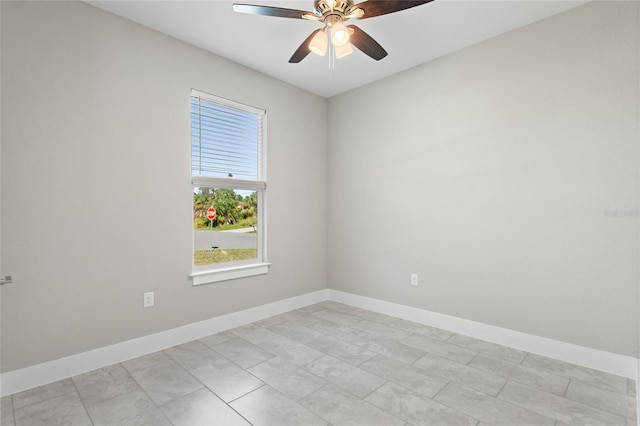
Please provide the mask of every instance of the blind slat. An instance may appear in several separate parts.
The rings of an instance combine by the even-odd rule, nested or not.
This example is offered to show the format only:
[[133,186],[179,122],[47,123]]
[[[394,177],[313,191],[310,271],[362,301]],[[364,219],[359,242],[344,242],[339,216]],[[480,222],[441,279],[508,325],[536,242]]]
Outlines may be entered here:
[[262,180],[261,160],[262,147],[263,114],[256,113],[254,108],[247,107],[247,111],[210,100],[197,95],[191,95],[192,172],[193,175],[213,177],[227,177],[231,175],[242,179],[258,181]]

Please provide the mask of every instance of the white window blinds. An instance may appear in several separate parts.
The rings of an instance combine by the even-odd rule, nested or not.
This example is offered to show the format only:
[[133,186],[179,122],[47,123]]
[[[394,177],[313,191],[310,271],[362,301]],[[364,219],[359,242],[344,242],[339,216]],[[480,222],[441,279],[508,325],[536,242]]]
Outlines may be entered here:
[[232,177],[240,180],[263,181],[264,175],[262,157],[265,111],[193,90],[191,96],[192,176],[198,176],[220,178]]

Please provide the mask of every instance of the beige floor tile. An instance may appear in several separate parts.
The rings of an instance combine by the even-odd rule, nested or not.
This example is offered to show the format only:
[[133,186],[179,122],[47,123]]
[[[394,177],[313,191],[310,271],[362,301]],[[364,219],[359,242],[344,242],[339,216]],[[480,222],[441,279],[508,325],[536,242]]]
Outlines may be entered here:
[[361,398],[363,398],[385,383],[385,379],[370,373],[362,369],[327,355],[311,363],[303,368],[309,372]]
[[70,378],[20,392],[13,395],[13,408],[16,410],[31,405],[69,393],[77,393],[75,386]]
[[297,400],[313,392],[326,384],[325,381],[305,370],[280,358],[273,358],[249,369],[249,372],[281,393],[293,400]]
[[635,381],[560,361],[531,354],[431,327],[334,302],[326,301],[101,369],[2,398],[0,423],[7,426],[104,425],[278,425],[387,426],[458,425],[561,426],[576,425],[637,426]]
[[636,418],[636,399],[630,396],[609,391],[577,381],[571,381],[565,396],[568,399],[575,401],[619,415],[630,418]]
[[95,426],[132,425],[138,425],[171,426],[170,422],[163,414],[154,402],[149,398],[145,392],[140,389],[96,404],[87,408],[89,414]]
[[241,338],[235,338],[215,345],[211,347],[214,350],[242,368],[249,368],[275,356],[259,346],[252,344]]
[[593,425],[622,426],[626,425],[626,420],[624,417],[591,407],[590,406],[522,385],[512,382],[508,382],[498,397],[501,399],[551,418],[568,425]]
[[181,397],[203,387],[203,385],[184,369],[173,361],[167,362],[130,373],[133,377],[142,388],[156,404],[160,405],[177,398]]
[[155,352],[147,355],[122,362],[121,364],[126,370],[130,372],[146,368],[169,361],[171,360],[164,352],[160,351],[161,352]]
[[1,398],[0,413],[0,425],[5,426],[13,426],[15,425],[13,405],[12,396],[10,395]]
[[300,343],[283,336],[279,336],[261,344],[260,347],[280,358],[299,366],[305,365],[319,358],[325,354],[311,347]]
[[361,320],[361,318],[345,313],[340,312],[327,309],[323,309],[312,313],[311,315],[320,319],[334,322],[339,324],[348,326]]
[[412,334],[400,342],[419,349],[431,354],[435,355],[460,363],[465,364],[471,361],[478,353],[478,352],[437,340],[432,339],[422,335],[416,334]]
[[[287,321],[272,326],[268,329],[283,336],[301,343],[305,344],[315,339],[324,335],[324,333],[305,325],[301,322]],[[318,317],[316,322],[321,321]]]
[[427,374],[443,377],[461,384],[466,387],[481,392],[491,396],[497,396],[507,381],[505,378],[494,374],[436,356],[428,354],[414,363],[413,365]]
[[19,426],[23,425],[32,426],[56,426],[58,425],[91,426],[92,423],[82,402],[79,395],[75,392],[72,392],[41,401],[15,410],[15,423]]
[[229,332],[253,344],[258,345],[262,343],[270,341],[279,336],[279,335],[267,329],[254,324],[249,324],[247,325],[229,330]]
[[303,425],[308,426],[325,426],[328,422],[322,418],[305,408],[268,386],[265,386],[238,399],[230,404],[233,408],[254,425],[258,426],[262,425],[295,426]]
[[351,325],[354,329],[359,330],[372,335],[386,339],[399,340],[403,339],[409,336],[411,333],[407,331],[370,321],[366,320],[362,320],[358,322]]
[[180,345],[169,348],[164,350],[164,353],[178,364],[187,370],[191,370],[209,364],[215,360],[221,358],[222,356],[200,341],[196,340]]
[[396,322],[398,319],[394,317],[376,312],[358,308],[354,308],[353,310],[349,311],[349,314],[358,317],[358,318],[386,325]]
[[416,367],[379,355],[374,358],[362,364],[361,368],[418,393],[432,399],[449,381],[448,379],[441,377],[427,374]]
[[571,379],[582,381],[602,388],[611,391],[621,393],[627,393],[627,379],[607,373],[557,360],[542,356],[533,354],[528,354],[523,361],[522,365],[546,371]]
[[227,331],[218,333],[199,339],[199,341],[210,347],[223,342],[229,340],[236,338],[237,336]]
[[207,389],[204,388],[164,404],[160,407],[173,426],[196,426],[200,425],[213,426],[251,426],[248,422],[221,400]]
[[505,346],[489,342],[458,334],[455,334],[445,342],[464,347],[471,350],[489,355],[509,361],[517,363],[521,363],[527,354],[526,352]]
[[332,385],[327,385],[304,398],[299,401],[301,405],[325,419],[333,425],[393,426],[403,426],[406,422],[386,412],[342,389]]
[[394,383],[388,382],[366,398],[366,401],[391,414],[413,425],[436,425],[459,426],[475,426],[478,420],[454,410],[423,396],[417,394],[404,387]]
[[95,404],[138,389],[139,387],[130,374],[122,365],[118,364],[73,377],[73,381],[83,401],[86,406],[91,406]]
[[366,343],[361,346],[380,355],[408,364],[412,364],[427,353],[420,349],[405,344],[396,340],[385,339],[374,336]]
[[314,340],[310,341],[307,345],[323,353],[328,354],[356,366],[373,357],[377,354],[361,346],[354,345],[343,340],[329,336],[322,336]]
[[190,371],[191,374],[223,400],[229,402],[238,398],[264,385],[262,381],[230,361],[226,359],[219,359],[213,363]]
[[480,420],[488,424],[498,426],[509,426],[522,425],[533,426],[535,425],[554,426],[555,422],[552,418],[546,417],[535,412],[518,406],[497,398],[489,396],[483,393],[474,391],[455,383],[451,383],[435,396],[434,400],[446,406]]
[[450,338],[454,333],[440,329],[417,323],[405,320],[400,319],[390,324],[390,326],[412,333],[428,337],[435,340],[444,341]]
[[490,356],[488,355],[480,354],[470,362],[468,366],[486,371],[501,377],[541,390],[563,396],[569,385],[569,379],[541,370],[534,369],[526,366]]

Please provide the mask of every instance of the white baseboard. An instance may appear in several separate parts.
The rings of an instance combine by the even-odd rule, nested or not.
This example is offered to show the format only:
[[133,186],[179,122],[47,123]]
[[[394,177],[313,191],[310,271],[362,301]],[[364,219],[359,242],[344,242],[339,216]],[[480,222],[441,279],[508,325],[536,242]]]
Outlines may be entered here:
[[638,375],[635,380],[636,380],[636,409],[637,425],[640,426],[640,359],[638,359],[637,368],[637,373]]
[[0,374],[0,395],[5,396],[121,362],[194,340],[306,306],[324,301],[328,299],[327,289],[259,306],[180,327],[67,357]]
[[329,299],[338,302],[403,319],[427,325],[536,354],[636,380],[640,366],[637,358],[612,353],[576,345],[473,321],[394,303],[329,289]]
[[[597,350],[502,328],[429,311],[330,289],[326,289],[252,308],[101,348],[52,361],[0,374],[0,396],[9,395],[151,353],[286,312],[326,300],[330,300],[451,331],[495,343],[629,378],[636,379],[640,368],[640,359]],[[640,381],[636,380],[639,396],[640,392]]]

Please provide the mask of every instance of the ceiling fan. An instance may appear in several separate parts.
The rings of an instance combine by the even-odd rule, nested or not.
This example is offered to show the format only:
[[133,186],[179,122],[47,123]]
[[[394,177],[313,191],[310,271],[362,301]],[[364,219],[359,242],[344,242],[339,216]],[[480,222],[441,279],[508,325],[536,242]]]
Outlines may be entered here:
[[340,58],[352,53],[352,45],[374,59],[378,61],[387,56],[386,50],[368,34],[355,25],[343,25],[348,19],[364,19],[392,13],[407,9],[427,3],[434,0],[389,0],[368,0],[355,4],[353,0],[314,0],[314,12],[268,6],[245,4],[233,4],[233,10],[237,12],[260,15],[317,21],[323,24],[323,28],[315,30],[298,48],[289,60],[289,63],[299,63],[311,52],[321,56],[325,55],[328,47],[333,51],[336,58]]

